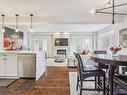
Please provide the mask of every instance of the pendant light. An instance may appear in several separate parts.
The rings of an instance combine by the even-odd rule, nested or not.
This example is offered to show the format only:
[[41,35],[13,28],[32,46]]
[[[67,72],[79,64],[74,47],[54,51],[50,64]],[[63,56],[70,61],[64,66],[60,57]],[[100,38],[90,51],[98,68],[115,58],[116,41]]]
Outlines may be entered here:
[[30,22],[31,20],[30,28],[30,32],[33,32],[33,14],[30,14]]
[[19,15],[18,14],[14,15],[16,16],[16,27],[15,32],[19,32],[18,25],[18,19]]
[[5,15],[4,14],[0,15],[2,16],[2,32],[5,32],[4,20]]

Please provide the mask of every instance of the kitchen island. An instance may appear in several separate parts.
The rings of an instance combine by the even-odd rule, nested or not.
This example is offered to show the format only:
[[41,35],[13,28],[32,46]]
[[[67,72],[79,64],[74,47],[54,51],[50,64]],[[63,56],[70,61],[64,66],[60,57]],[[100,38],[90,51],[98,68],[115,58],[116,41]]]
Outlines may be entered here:
[[45,71],[45,52],[40,52],[24,51],[0,51],[0,78],[8,79],[12,79],[27,78],[35,78],[37,80],[41,77],[42,73],[43,75]]

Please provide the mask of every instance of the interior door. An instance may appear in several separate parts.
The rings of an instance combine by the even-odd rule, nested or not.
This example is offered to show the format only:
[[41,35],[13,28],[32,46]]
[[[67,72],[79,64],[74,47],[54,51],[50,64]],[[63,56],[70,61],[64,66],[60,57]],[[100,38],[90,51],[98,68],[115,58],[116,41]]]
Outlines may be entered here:
[[43,52],[39,52],[37,53],[36,54],[36,81],[44,74],[45,70],[45,53]]
[[39,46],[40,43],[38,39],[35,39],[34,42],[34,51],[37,51],[38,52],[40,47]]
[[5,55],[2,55],[1,53],[0,58],[0,76],[5,76],[5,69],[6,71],[5,66],[5,59],[6,61]]

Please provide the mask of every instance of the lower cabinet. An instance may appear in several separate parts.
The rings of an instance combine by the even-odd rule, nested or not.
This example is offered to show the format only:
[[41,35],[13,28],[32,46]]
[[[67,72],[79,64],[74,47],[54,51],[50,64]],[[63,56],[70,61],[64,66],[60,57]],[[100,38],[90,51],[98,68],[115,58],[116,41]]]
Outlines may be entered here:
[[37,81],[45,71],[45,54],[43,51],[42,53],[32,54],[19,54],[9,53],[11,54],[7,53],[8,54],[4,53],[0,53],[0,78],[17,78],[21,77],[26,78],[36,78]]
[[17,54],[0,54],[0,76],[5,77],[14,77],[18,76],[17,65]]
[[17,55],[15,54],[8,54],[6,57],[6,76],[18,76],[17,63]]
[[6,74],[6,68],[5,65],[6,67],[5,62],[5,56],[1,54],[0,57],[0,76],[5,76]]

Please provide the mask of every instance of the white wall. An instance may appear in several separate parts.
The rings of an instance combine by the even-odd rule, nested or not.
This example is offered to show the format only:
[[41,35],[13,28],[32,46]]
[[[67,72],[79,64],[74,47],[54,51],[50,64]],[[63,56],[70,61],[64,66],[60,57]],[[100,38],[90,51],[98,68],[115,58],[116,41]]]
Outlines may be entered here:
[[[56,50],[58,49],[62,49],[60,48],[68,50],[67,51],[67,55],[70,55],[70,45],[73,37],[74,38],[78,38],[76,37],[80,38],[84,38],[85,39],[87,37],[91,37],[93,42],[92,49],[96,48],[95,47],[96,42],[95,44],[96,40],[95,42],[95,33],[80,33],[76,32],[78,33],[74,33],[70,34],[72,33],[65,34],[61,33],[63,34],[54,33],[50,34],[46,33],[48,34],[44,33],[41,33],[40,32],[36,33],[32,33],[31,36],[31,43],[33,43],[35,39],[47,39],[48,41],[48,50],[47,54],[48,52],[48,57],[52,57],[56,55]],[[68,43],[69,41],[68,46],[61,46],[63,47],[59,46],[54,46],[54,39],[56,38],[60,38],[58,37],[64,38],[68,38]],[[34,44],[31,44],[31,50],[33,50]]]
[[[117,24],[114,26],[115,36],[115,42],[113,43],[120,44],[119,41],[120,43],[119,38],[119,31],[123,29],[127,28],[127,18],[125,18],[124,21],[119,24]],[[122,51],[118,52],[123,55],[127,55],[127,48],[123,48]]]
[[102,31],[97,33],[97,49],[104,50],[109,50],[110,47],[115,44],[114,41],[114,30],[112,28],[110,29],[103,31],[105,30]]
[[3,32],[0,32],[0,50],[4,49],[3,48]]
[[[119,45],[120,44],[119,41],[119,31],[125,28],[127,28],[127,18],[125,18],[121,23],[112,25],[112,28],[110,28],[114,31],[108,30],[105,29],[105,30],[106,31],[102,30],[98,32],[97,33],[97,49],[100,49],[100,44],[102,45],[106,45],[104,43],[99,43],[101,42],[99,38],[99,33],[111,32],[113,33],[106,33],[109,35],[107,35],[110,39],[111,40],[114,42],[109,44],[115,45]],[[119,54],[123,55],[127,55],[127,48],[123,48],[119,53]],[[111,35],[111,34],[113,34],[112,38]]]

